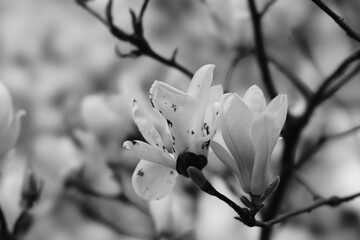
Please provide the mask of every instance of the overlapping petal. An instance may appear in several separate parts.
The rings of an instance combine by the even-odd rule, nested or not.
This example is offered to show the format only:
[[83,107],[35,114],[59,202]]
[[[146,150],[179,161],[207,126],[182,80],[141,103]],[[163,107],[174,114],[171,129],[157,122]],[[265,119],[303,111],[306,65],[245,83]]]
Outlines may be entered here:
[[160,135],[155,128],[150,118],[137,102],[138,101],[134,100],[133,105],[133,117],[134,121],[142,135],[145,139],[148,142],[152,145],[155,145],[161,148],[165,147],[164,146]]
[[132,179],[133,186],[136,193],[143,198],[147,200],[157,200],[162,198],[166,196],[171,192],[175,185],[177,176],[178,176],[177,172],[173,169],[160,164],[158,164],[143,160],[140,160],[133,174]]
[[243,183],[246,191],[250,191],[249,187],[251,186],[252,171],[254,163],[255,150],[252,140],[250,131],[253,120],[252,114],[250,110],[245,103],[237,94],[233,94],[224,102],[222,110],[220,113],[220,127],[222,134],[224,140],[232,155],[235,159],[238,167],[241,174]]
[[244,95],[243,99],[246,104],[250,109],[253,114],[254,119],[255,118],[259,115],[266,110],[266,101],[262,91],[257,85],[254,85],[248,89]]
[[263,112],[254,122],[251,129],[252,138],[254,142],[256,153],[254,163],[253,173],[251,187],[251,193],[254,195],[261,195],[265,190],[268,184],[266,176],[269,169],[269,161],[274,147],[279,135],[277,131],[276,120],[272,113]]
[[163,149],[159,147],[150,145],[150,144],[141,141],[131,140],[133,141],[128,141],[124,142],[123,147],[124,147],[131,150],[138,158],[146,160],[155,163],[161,164],[168,167],[176,169],[175,168],[175,162],[171,155],[168,153],[166,149]]
[[180,154],[186,148],[188,144],[189,136],[194,131],[192,128],[193,124],[193,115],[196,109],[196,103],[194,99],[190,96],[183,92],[169,85],[159,81],[155,81],[150,90],[150,94],[152,97],[152,102],[155,108],[166,118],[170,131],[172,135],[173,139],[175,154],[176,155]]
[[[220,114],[219,114],[221,134],[217,133],[211,143],[212,149],[219,159],[223,161],[225,165],[232,169],[238,177],[244,191],[252,195],[261,197],[261,201],[265,199],[277,186],[279,179],[274,177],[271,172],[270,165],[270,159],[274,148],[286,119],[287,111],[287,100],[286,95],[282,94],[273,99],[270,104],[266,107],[266,101],[262,91],[258,86],[254,85],[247,90],[243,98],[235,94],[225,94],[220,102]],[[223,144],[220,137],[217,136],[222,136],[225,146]]]

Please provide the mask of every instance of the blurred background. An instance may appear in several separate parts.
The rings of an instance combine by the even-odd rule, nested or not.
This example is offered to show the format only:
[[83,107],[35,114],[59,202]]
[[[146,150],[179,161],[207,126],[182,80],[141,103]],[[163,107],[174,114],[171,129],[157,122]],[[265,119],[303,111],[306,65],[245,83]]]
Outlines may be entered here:
[[[187,179],[181,179],[172,195],[162,200],[148,203],[137,197],[131,187],[131,175],[138,161],[136,157],[121,147],[126,139],[143,139],[132,120],[131,111],[132,102],[135,97],[145,106],[149,107],[148,92],[153,80],[161,80],[185,91],[190,81],[187,75],[147,57],[131,58],[119,58],[115,53],[115,47],[126,53],[134,48],[129,44],[116,40],[102,23],[72,0],[1,0],[0,5],[0,80],[11,92],[16,109],[24,109],[27,114],[23,117],[21,135],[16,149],[7,155],[0,178],[0,201],[9,229],[13,228],[24,208],[21,202],[29,171],[36,175],[44,184],[40,200],[30,211],[31,216],[22,237],[29,240],[118,239],[258,239],[260,229],[247,227],[233,219],[235,213],[221,202],[200,192]],[[206,63],[215,64],[214,84],[223,84],[225,90],[242,94],[253,84],[263,87],[256,59],[252,53],[239,57],[254,46],[251,22],[246,0],[151,0],[144,16],[145,36],[155,51],[167,58],[178,48],[177,62],[194,72]],[[333,21],[310,1],[277,0],[262,19],[268,54],[280,62],[313,91],[357,46]],[[360,191],[360,132],[353,133],[327,142],[310,156],[311,160],[299,170],[299,175],[313,186],[320,196],[327,197],[334,195],[343,196]],[[334,208],[324,207],[291,219],[275,227],[273,239],[353,239],[360,239],[360,200],[355,200]],[[298,153],[299,159],[324,136],[331,136],[360,124],[360,76],[356,77],[316,111],[302,136]],[[295,114],[304,111],[305,101],[292,84],[277,68],[270,65],[277,90],[288,95],[290,111]],[[323,1],[343,17],[354,30],[360,33],[360,2],[355,0],[339,1]],[[128,32],[132,32],[129,8],[138,13],[143,2],[138,0],[114,0],[113,14],[116,25]],[[206,170],[210,180],[219,190],[238,202],[238,198],[227,185],[229,171],[217,159],[211,159]],[[281,210],[285,212],[313,203],[312,196],[298,181],[294,181]],[[103,17],[107,0],[93,0],[86,4]],[[257,0],[260,9],[267,5],[267,0]]]

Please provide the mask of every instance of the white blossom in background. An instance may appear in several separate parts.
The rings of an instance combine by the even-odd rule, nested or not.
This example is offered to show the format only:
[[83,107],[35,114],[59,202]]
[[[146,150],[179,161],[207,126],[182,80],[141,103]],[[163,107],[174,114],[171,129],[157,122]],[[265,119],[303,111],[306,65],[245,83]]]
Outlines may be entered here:
[[[133,108],[133,116],[135,122],[143,136],[148,143],[140,141],[126,141],[123,146],[134,152],[141,160],[135,170],[133,177],[133,185],[136,192],[142,197],[149,200],[159,199],[167,196],[174,186],[178,173],[187,176],[186,170],[188,166],[195,166],[201,169],[206,165],[210,139],[213,137],[216,127],[216,108],[214,103],[222,94],[222,89],[219,85],[211,87],[214,65],[206,65],[199,69],[195,74],[189,86],[187,92],[183,92],[163,82],[155,81],[150,90],[150,99],[155,109],[166,119],[168,126],[164,125],[160,126],[156,124],[135,100]],[[165,131],[171,135],[172,146],[166,143],[164,135],[159,133]]]
[[211,146],[214,152],[225,165],[234,171],[239,180],[244,191],[250,195],[258,203],[264,201],[275,189],[279,181],[279,177],[274,175],[271,168],[270,158],[286,119],[287,111],[288,107],[286,95],[280,94],[267,105],[262,91],[258,86],[254,85],[248,89],[243,98],[236,94],[227,94],[223,96],[220,112],[220,127],[221,133],[217,134],[211,143]]
[[18,139],[20,132],[21,125],[20,118],[25,114],[25,110],[15,111],[14,112],[12,99],[10,94],[7,88],[0,82],[0,165],[5,154],[14,147]]

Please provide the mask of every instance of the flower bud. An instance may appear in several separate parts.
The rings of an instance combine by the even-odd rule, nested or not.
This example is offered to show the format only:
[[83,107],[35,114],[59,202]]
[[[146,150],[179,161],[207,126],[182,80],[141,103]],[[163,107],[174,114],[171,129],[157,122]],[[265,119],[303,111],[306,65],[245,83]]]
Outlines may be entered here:
[[200,170],[195,167],[192,166],[187,169],[187,172],[192,181],[200,188],[203,188],[207,181],[204,175]]
[[23,181],[22,191],[21,196],[22,194],[21,205],[25,208],[31,208],[39,199],[40,198],[43,187],[43,181],[37,177],[33,169],[29,168],[28,168],[25,173],[24,182]]
[[25,111],[21,110],[15,113],[14,114],[12,99],[10,94],[7,88],[0,82],[0,105],[1,103],[0,112],[0,158],[2,158],[9,150],[13,148],[16,143],[19,136],[21,126],[20,123],[20,118],[25,115]]

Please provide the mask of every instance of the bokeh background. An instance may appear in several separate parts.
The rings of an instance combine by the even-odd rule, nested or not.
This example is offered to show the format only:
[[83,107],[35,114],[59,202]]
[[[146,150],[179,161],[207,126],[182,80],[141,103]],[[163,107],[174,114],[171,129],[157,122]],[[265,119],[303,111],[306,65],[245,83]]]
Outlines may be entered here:
[[[29,167],[44,183],[41,199],[31,211],[31,224],[23,239],[35,240],[162,239],[198,239],[202,240],[223,239],[258,239],[260,229],[247,227],[233,219],[235,213],[221,202],[200,192],[186,179],[180,180],[173,194],[162,200],[148,203],[138,198],[131,188],[131,175],[139,159],[122,148],[122,142],[128,139],[142,139],[131,117],[132,100],[136,98],[144,105],[150,107],[148,92],[153,80],[160,80],[185,90],[190,80],[184,74],[147,57],[131,58],[119,58],[115,53],[115,47],[126,53],[133,49],[132,45],[115,40],[103,24],[71,0],[1,0],[0,5],[0,81],[10,89],[16,109],[25,109],[27,113],[22,120],[22,129],[17,148],[8,155],[0,177],[0,202],[10,230],[22,211],[21,194],[26,173]],[[251,53],[242,59],[232,68],[235,59],[243,51],[254,46],[250,17],[245,0],[151,0],[144,16],[145,36],[156,51],[169,58],[175,48],[179,48],[177,60],[193,72],[206,63],[216,64],[214,84],[223,84],[226,90],[243,94],[253,83],[263,87],[255,58]],[[277,0],[263,19],[266,47],[269,54],[282,62],[311,89],[315,90],[324,78],[330,74],[340,62],[358,47],[333,21],[310,1]],[[355,132],[350,135],[328,142],[312,156],[311,160],[299,170],[299,175],[313,186],[320,195],[326,197],[334,195],[342,196],[360,191],[360,133]],[[275,227],[274,239],[360,239],[360,199],[333,208],[324,207],[291,219]],[[298,153],[300,158],[319,139],[348,129],[360,123],[360,78],[356,77],[316,111],[302,136]],[[303,111],[306,102],[285,76],[272,66],[272,72],[277,90],[288,95],[290,111],[295,114]],[[356,0],[338,1],[323,1],[342,16],[353,29],[360,31],[360,2]],[[113,12],[117,26],[131,33],[130,8],[138,12],[143,2],[138,0],[115,0]],[[216,158],[211,160],[206,172],[212,183],[220,190],[239,202],[226,183],[230,173]],[[294,181],[281,210],[288,211],[313,203],[312,196],[298,181]],[[87,4],[102,17],[107,2],[103,0],[92,0]],[[266,5],[267,0],[258,0],[259,9]]]

